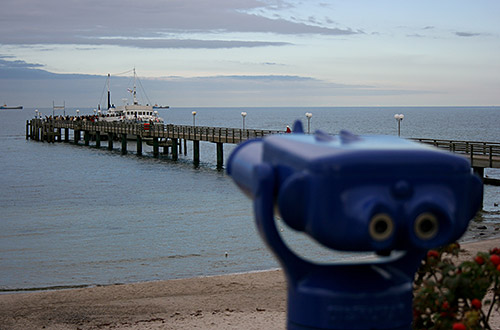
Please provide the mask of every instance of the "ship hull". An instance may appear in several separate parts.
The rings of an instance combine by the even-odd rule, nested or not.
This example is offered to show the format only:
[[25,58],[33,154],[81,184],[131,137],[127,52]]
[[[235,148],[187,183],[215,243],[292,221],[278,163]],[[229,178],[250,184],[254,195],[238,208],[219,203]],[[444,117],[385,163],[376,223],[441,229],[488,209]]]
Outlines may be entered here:
[[15,110],[13,109],[19,110],[23,109],[23,106],[9,106],[3,105],[5,106],[0,106],[0,110]]

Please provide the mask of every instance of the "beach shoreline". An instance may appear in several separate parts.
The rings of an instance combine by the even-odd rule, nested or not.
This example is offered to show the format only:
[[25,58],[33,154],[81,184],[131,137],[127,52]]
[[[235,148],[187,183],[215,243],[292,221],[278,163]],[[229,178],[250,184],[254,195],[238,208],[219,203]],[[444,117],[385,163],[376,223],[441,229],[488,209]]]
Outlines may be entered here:
[[[191,329],[195,328],[212,329],[286,329],[286,281],[282,270],[272,270],[235,274],[170,280],[72,289],[0,294],[0,329],[77,329]],[[461,244],[464,251],[461,255],[462,259],[472,258],[478,251],[487,251],[494,247],[500,247],[500,236],[486,239],[476,240]],[[500,326],[500,315],[493,315],[490,323],[495,329]]]
[[[500,223],[493,223],[473,222],[471,221],[466,232],[459,241],[460,244],[464,244],[476,242],[482,240],[487,240],[496,238],[500,238]],[[123,285],[137,283],[141,283],[158,282],[155,280],[143,280],[145,281],[133,282],[103,284],[99,283],[78,283],[67,285],[60,285],[36,287],[10,288],[9,289],[5,288],[0,289],[0,296],[6,294],[11,294],[27,292],[38,292],[58,290],[66,290],[97,287],[115,285]],[[240,272],[219,274],[214,274],[197,276],[193,276],[193,278],[200,278],[221,276],[230,275],[237,275],[251,273],[257,273],[277,270],[280,268],[272,268],[268,269],[244,271]],[[179,278],[168,278],[159,281],[175,280],[192,278],[190,277],[181,277]],[[353,259],[359,258],[354,255]],[[349,260],[351,258],[348,258],[343,261]]]

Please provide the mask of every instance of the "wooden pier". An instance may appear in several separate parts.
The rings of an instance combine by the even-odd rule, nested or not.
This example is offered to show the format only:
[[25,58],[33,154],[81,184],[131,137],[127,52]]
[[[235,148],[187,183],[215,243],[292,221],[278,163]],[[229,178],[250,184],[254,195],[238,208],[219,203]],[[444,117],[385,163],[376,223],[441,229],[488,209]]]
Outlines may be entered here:
[[[163,154],[171,154],[171,160],[177,160],[184,143],[184,153],[187,154],[187,141],[192,141],[193,158],[195,165],[199,164],[200,140],[216,144],[217,168],[223,168],[223,143],[236,144],[251,139],[261,137],[272,134],[285,133],[284,131],[272,130],[244,129],[196,126],[190,126],[167,124],[138,124],[115,122],[99,122],[60,120],[49,120],[33,119],[26,122],[26,139],[31,139],[36,141],[59,142],[71,142],[75,144],[81,143],[83,133],[83,142],[86,146],[90,146],[90,140],[94,140],[96,148],[101,148],[101,141],[107,141],[109,150],[113,150],[113,142],[118,141],[121,146],[121,154],[127,154],[127,142],[132,139],[137,142],[137,154],[142,156],[142,146],[144,142],[153,147],[153,157],[159,157],[161,148],[163,148]],[[74,132],[70,138],[70,130]]]
[[[170,124],[135,124],[103,121],[95,122],[79,120],[74,121],[68,120],[51,120],[33,119],[26,122],[26,139],[51,142],[70,142],[70,130],[73,131],[71,142],[78,145],[83,138],[84,145],[90,145],[90,140],[95,141],[95,146],[100,149],[102,140],[108,142],[107,148],[112,151],[114,142],[120,142],[122,155],[127,153],[127,141],[131,139],[135,140],[137,144],[136,154],[141,155],[143,143],[153,146],[153,157],[159,157],[161,147],[165,155],[171,154],[171,159],[176,161],[184,146],[184,154],[187,154],[187,141],[192,142],[193,160],[196,166],[200,160],[199,154],[200,140],[212,143],[216,145],[217,165],[218,169],[223,167],[223,143],[238,144],[247,140],[273,134],[285,133],[285,131],[273,130],[241,129],[233,128],[176,125]],[[432,145],[464,156],[470,159],[472,168],[488,183],[499,184],[493,181],[488,182],[488,178],[484,178],[484,168],[500,168],[500,143],[496,142],[466,141],[415,138],[414,141]]]

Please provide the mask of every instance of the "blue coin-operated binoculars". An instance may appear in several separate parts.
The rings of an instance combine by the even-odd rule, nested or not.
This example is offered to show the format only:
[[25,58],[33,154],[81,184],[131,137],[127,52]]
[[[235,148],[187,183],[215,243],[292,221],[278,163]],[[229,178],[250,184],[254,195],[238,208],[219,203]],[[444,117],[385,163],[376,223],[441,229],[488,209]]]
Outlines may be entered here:
[[[317,131],[314,135],[303,134],[302,125],[297,121],[293,134],[274,135],[249,141],[238,146],[230,156],[227,171],[241,189],[254,200],[254,211],[259,232],[280,261],[288,280],[288,329],[410,329],[412,320],[412,284],[414,276],[427,249],[443,245],[460,238],[480,206],[482,199],[482,183],[471,171],[470,164],[465,158],[421,144],[390,136],[359,136],[343,131],[337,138]],[[274,219],[274,211],[278,211],[284,222],[296,231],[304,232],[317,242],[331,249],[347,251],[372,251],[380,256],[370,260],[339,263],[317,264],[298,256],[281,238]]]

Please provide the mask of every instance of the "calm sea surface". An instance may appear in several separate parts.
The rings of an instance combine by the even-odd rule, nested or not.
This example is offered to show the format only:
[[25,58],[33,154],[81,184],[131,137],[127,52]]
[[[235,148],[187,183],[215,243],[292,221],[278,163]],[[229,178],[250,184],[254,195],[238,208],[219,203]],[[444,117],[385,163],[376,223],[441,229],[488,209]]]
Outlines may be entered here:
[[[188,143],[188,154],[175,163],[166,158],[154,159],[150,147],[145,147],[146,155],[138,158],[134,153],[136,143],[129,143],[129,155],[121,156],[118,146],[111,152],[106,149],[107,143],[100,149],[61,143],[51,144],[25,140],[25,122],[34,116],[34,109],[0,111],[0,291],[50,287],[125,283],[252,271],[274,268],[278,265],[257,234],[254,225],[251,201],[240,192],[226,174],[216,170],[215,145],[201,142],[201,165],[197,169],[192,166],[192,148]],[[196,111],[196,126],[242,127],[242,111],[247,112],[245,127],[283,130],[297,119],[301,119],[307,130],[306,112],[312,112],[311,130],[320,129],[335,135],[342,128],[358,134],[398,134],[394,113],[405,114],[400,130],[403,137],[417,137],[500,142],[500,107],[370,108],[246,108],[221,109],[205,108],[174,108],[160,111],[160,115],[169,123],[192,125],[192,111]],[[313,246],[305,239],[284,228],[284,234],[291,244],[297,244],[302,253],[313,259],[350,257],[345,254],[332,253]],[[500,202],[500,187],[486,186],[484,208],[480,218],[484,223],[500,223],[500,208],[493,205]],[[500,178],[500,170],[488,170],[487,175]],[[226,160],[234,146],[224,145]],[[52,109],[39,109],[45,115],[52,114]],[[67,109],[66,114],[76,114],[76,109]],[[91,109],[80,109],[80,113],[91,113]]]

